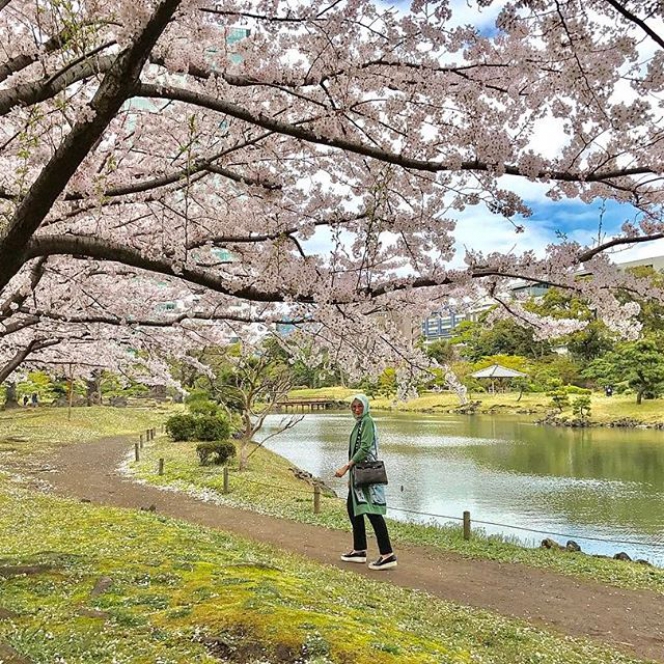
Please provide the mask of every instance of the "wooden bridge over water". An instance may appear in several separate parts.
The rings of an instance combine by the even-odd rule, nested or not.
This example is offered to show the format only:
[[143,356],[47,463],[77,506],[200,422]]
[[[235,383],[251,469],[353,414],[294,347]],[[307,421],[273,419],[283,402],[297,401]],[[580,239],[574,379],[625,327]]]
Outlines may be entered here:
[[323,410],[344,410],[348,409],[349,405],[348,401],[322,398],[313,398],[309,399],[289,399],[278,402],[277,405],[278,412],[311,412]]

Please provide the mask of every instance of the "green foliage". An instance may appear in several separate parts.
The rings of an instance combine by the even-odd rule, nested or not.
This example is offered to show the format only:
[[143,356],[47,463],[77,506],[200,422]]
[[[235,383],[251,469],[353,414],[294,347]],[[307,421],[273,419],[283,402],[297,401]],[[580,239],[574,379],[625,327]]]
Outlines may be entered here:
[[578,365],[572,358],[567,355],[559,355],[555,354],[536,362],[534,362],[532,366],[530,390],[534,392],[546,392],[554,386],[567,385],[583,382]]
[[615,343],[605,325],[602,321],[591,321],[584,329],[567,336],[563,342],[571,356],[577,361],[585,364],[611,351],[614,347]]
[[100,388],[100,392],[103,397],[111,398],[121,396],[127,397],[138,396],[142,396],[148,392],[149,388],[143,384],[135,381],[128,381],[120,378],[118,375],[108,371],[103,371],[99,384]]
[[651,334],[635,342],[624,342],[617,345],[615,350],[595,360],[584,370],[583,375],[601,385],[626,383],[636,394],[636,401],[639,405],[643,398],[655,398],[664,392],[664,336]]
[[590,416],[591,412],[591,397],[588,395],[584,395],[576,398],[572,403],[572,410],[574,415],[582,419],[582,420],[586,420]]
[[569,397],[567,392],[565,388],[558,384],[555,388],[547,392],[547,396],[551,397],[551,405],[557,409],[561,412],[567,407],[569,407],[570,403]]
[[217,441],[227,439],[230,434],[230,426],[227,418],[222,415],[204,415],[195,418],[195,439],[202,441]]
[[207,400],[199,400],[188,403],[188,407],[191,414],[197,416],[213,416],[217,414],[219,410],[219,406],[215,402]]
[[236,456],[236,447],[232,441],[224,440],[220,441],[214,441],[204,442],[197,445],[196,450],[201,465],[222,465],[228,462],[231,458]]
[[187,414],[178,414],[170,417],[166,423],[166,430],[170,437],[175,441],[183,441],[194,440],[196,433],[196,419],[193,415]]
[[47,403],[50,404],[57,396],[54,383],[46,372],[40,371],[35,371],[28,374],[25,380],[18,383],[17,388],[17,392],[20,402],[24,395],[30,396],[37,392],[39,403],[43,404]]
[[204,389],[194,389],[185,397],[184,402],[189,406],[196,403],[209,401],[211,397],[209,391]]
[[551,354],[551,346],[549,342],[535,340],[533,330],[519,325],[511,319],[497,321],[493,326],[487,327],[485,314],[476,322],[464,321],[457,326],[452,343],[463,344],[461,351],[462,356],[472,362],[476,362],[486,357],[499,355],[518,356],[530,359],[535,359]]
[[227,439],[230,434],[230,426],[227,418],[223,415],[203,415],[181,414],[170,417],[167,421],[166,426],[166,430],[170,437],[175,441],[189,441],[193,440],[206,441],[215,441]]
[[564,389],[567,394],[590,395],[593,393],[590,389],[580,387],[573,385],[565,385]]
[[441,365],[449,364],[456,358],[456,352],[454,347],[450,341],[441,339],[438,339],[427,345],[424,349],[427,356],[437,361]]
[[373,380],[366,378],[361,381],[358,386],[359,390],[371,398],[378,397],[390,397],[396,394],[397,390],[396,371],[394,368],[387,368],[382,372],[378,378]]

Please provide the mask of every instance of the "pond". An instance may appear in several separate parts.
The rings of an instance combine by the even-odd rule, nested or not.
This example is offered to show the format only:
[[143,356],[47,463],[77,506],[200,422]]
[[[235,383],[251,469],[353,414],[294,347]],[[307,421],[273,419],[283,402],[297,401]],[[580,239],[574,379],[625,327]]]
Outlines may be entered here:
[[[464,510],[470,511],[473,523],[489,534],[498,533],[518,539],[532,547],[548,536],[563,544],[571,538],[586,552],[610,555],[622,551],[664,567],[664,432],[655,430],[598,428],[586,429],[553,428],[506,417],[376,413],[375,418],[379,432],[381,456],[385,461],[390,481],[388,488],[389,516],[395,519],[446,523],[460,520]],[[348,438],[353,422],[349,413],[309,414],[293,428],[266,442],[266,447],[324,480],[339,496],[345,496],[346,480],[333,478],[334,470],[346,461]],[[268,434],[282,416],[268,417]]]

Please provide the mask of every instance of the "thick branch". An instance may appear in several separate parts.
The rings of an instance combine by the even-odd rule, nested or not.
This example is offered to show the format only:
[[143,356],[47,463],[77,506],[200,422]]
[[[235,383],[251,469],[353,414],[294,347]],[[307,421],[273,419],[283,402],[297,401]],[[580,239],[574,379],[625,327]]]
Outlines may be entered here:
[[92,111],[92,117],[78,122],[40,173],[16,211],[14,216],[0,241],[0,289],[4,288],[12,277],[18,272],[25,259],[25,250],[31,238],[81,163],[89,153],[124,102],[131,94],[151,50],[177,10],[181,0],[162,0],[150,19],[131,45],[119,55],[106,75],[89,106]]
[[[235,298],[258,302],[283,302],[286,298],[282,293],[261,291],[249,286],[233,289],[222,283],[219,278],[203,270],[186,268],[176,272],[171,263],[167,259],[146,257],[138,251],[117,243],[97,241],[93,238],[64,235],[39,238],[33,238],[26,250],[26,258],[55,255],[77,255],[117,262],[156,273],[182,279],[186,281]],[[312,298],[303,297],[297,300],[301,302],[311,302]]]
[[642,20],[630,11],[622,4],[616,0],[606,0],[611,6],[629,21],[638,26],[661,47],[664,48],[664,40]]
[[31,270],[30,279],[30,288],[24,292],[18,292],[8,299],[0,310],[0,321],[11,315],[15,308],[22,306],[29,296],[34,292],[45,273],[46,262],[47,258],[41,258],[36,261]]
[[300,324],[305,320],[283,319],[275,319],[270,317],[252,316],[244,316],[228,312],[218,313],[206,313],[202,312],[190,313],[184,313],[164,319],[134,318],[130,317],[123,319],[110,315],[95,315],[67,316],[51,311],[40,311],[34,318],[36,323],[41,318],[49,319],[74,324],[100,324],[120,327],[124,326],[154,328],[165,328],[172,327],[186,321],[197,322],[219,322],[228,321],[251,324],[256,323],[268,323]]
[[23,349],[17,352],[4,366],[0,368],[0,385],[33,353],[43,349],[60,343],[60,339],[45,339],[43,340],[33,340]]
[[[137,94],[142,97],[174,100],[219,112],[279,134],[286,135],[311,143],[322,145],[369,157],[409,169],[434,173],[448,171],[452,168],[444,163],[413,158],[393,152],[386,148],[379,148],[359,142],[337,137],[328,137],[307,128],[279,121],[261,112],[257,114],[239,105],[185,89],[168,86],[161,86],[143,83],[138,87]],[[542,171],[537,174],[537,178],[571,182],[604,182],[610,185],[610,179],[657,172],[648,167],[640,167],[587,173],[562,171]],[[496,171],[496,166],[473,159],[454,166],[454,170],[473,171]],[[525,176],[517,166],[505,165],[500,168],[506,175]]]
[[116,60],[116,56],[103,56],[89,59],[63,71],[62,75],[49,76],[38,81],[20,84],[14,87],[0,91],[0,115],[4,115],[17,106],[29,106],[52,98],[73,84],[101,73],[108,71]]

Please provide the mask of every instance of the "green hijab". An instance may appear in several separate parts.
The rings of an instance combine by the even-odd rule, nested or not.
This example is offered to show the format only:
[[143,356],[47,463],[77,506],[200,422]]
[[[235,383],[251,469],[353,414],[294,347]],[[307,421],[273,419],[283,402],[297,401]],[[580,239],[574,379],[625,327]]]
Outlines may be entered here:
[[351,404],[356,401],[359,401],[363,406],[363,412],[362,417],[356,419],[360,419],[369,413],[370,409],[368,397],[363,394],[356,394],[352,399]]

